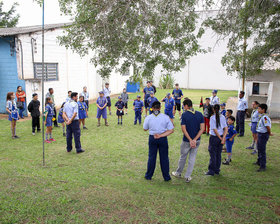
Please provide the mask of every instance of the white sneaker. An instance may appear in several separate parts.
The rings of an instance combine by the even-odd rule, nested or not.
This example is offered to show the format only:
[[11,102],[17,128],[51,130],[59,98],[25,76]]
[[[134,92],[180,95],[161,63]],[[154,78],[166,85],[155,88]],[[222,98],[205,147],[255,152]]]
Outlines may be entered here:
[[32,135],[35,136],[35,134],[36,133],[32,132]]
[[181,176],[181,174],[175,171],[171,173],[172,175],[178,178],[182,177]]
[[189,177],[185,179],[186,183],[189,183],[192,179],[193,178]]

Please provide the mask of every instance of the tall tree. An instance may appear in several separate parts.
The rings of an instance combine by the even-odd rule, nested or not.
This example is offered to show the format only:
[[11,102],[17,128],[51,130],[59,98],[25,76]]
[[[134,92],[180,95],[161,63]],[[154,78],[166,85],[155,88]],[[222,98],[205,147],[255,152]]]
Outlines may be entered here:
[[14,27],[17,25],[19,18],[19,16],[20,15],[16,14],[16,6],[18,6],[18,3],[14,3],[10,9],[6,12],[4,12],[3,7],[4,4],[1,0],[0,2],[0,28]]
[[222,38],[228,38],[228,50],[222,59],[222,63],[226,68],[229,74],[237,74],[244,79],[249,76],[253,76],[260,73],[262,67],[267,60],[271,60],[280,61],[280,0],[224,0],[219,2],[220,8],[217,15],[205,21],[205,23],[213,29]]
[[[82,56],[91,51],[93,56],[91,60],[98,68],[99,74],[103,77],[108,77],[113,70],[124,72],[132,65],[135,71],[140,71],[144,77],[153,75],[156,66],[161,65],[163,70],[169,73],[178,71],[186,65],[186,60],[190,57],[204,51],[197,42],[204,32],[202,27],[197,27],[198,14],[195,11],[195,7],[200,0],[59,0],[61,9],[65,14],[73,16],[74,20],[72,25],[68,27],[65,35],[60,38],[61,44],[71,48]],[[212,0],[204,0],[204,6],[208,8]]]

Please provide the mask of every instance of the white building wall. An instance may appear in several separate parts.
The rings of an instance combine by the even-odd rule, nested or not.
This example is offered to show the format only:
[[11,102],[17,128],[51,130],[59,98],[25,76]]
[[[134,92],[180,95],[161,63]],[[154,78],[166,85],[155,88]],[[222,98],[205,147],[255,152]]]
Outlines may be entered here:
[[[47,93],[49,88],[54,88],[55,102],[58,107],[66,100],[68,90],[75,92],[81,93],[83,89],[83,86],[87,86],[91,101],[97,97],[98,97],[98,92],[104,87],[104,81],[97,73],[95,66],[90,63],[90,54],[82,58],[70,49],[67,50],[64,46],[60,46],[56,38],[63,33],[63,29],[55,29],[51,31],[46,31],[45,36],[45,63],[58,63],[58,81],[49,81],[45,82],[44,89],[45,94]],[[33,92],[38,93],[40,100],[42,89],[41,82],[35,81],[34,80],[31,44],[31,38],[35,38],[37,45],[37,53],[34,52],[34,62],[42,63],[42,54],[41,45],[42,43],[41,32],[36,33],[19,35],[18,37],[21,41],[22,45],[23,61],[23,77],[26,81],[26,86],[27,102],[31,101]],[[125,86],[125,82],[129,77],[122,76],[118,73],[113,73],[108,81],[109,81],[112,94],[119,94]],[[21,75],[21,56],[18,58],[19,72]],[[21,50],[19,49],[18,54],[21,55]]]

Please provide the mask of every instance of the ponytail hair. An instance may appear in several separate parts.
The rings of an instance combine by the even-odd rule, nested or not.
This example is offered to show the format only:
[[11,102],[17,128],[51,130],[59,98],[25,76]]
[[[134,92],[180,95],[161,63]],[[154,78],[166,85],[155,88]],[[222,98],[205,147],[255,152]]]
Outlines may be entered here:
[[215,114],[216,122],[216,128],[219,128],[220,126],[220,106],[221,105],[215,104],[213,108]]

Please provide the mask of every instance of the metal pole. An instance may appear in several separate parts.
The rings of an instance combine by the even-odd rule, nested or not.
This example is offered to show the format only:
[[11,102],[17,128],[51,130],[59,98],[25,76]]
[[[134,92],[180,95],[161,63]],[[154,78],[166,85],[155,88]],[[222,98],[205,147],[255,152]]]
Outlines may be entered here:
[[45,110],[44,106],[45,102],[44,95],[44,69],[45,71],[44,64],[44,0],[42,2],[42,78],[41,76],[42,80],[42,115],[43,113],[42,120],[42,137],[43,155],[43,166],[45,166],[45,152],[44,131],[44,110]]

